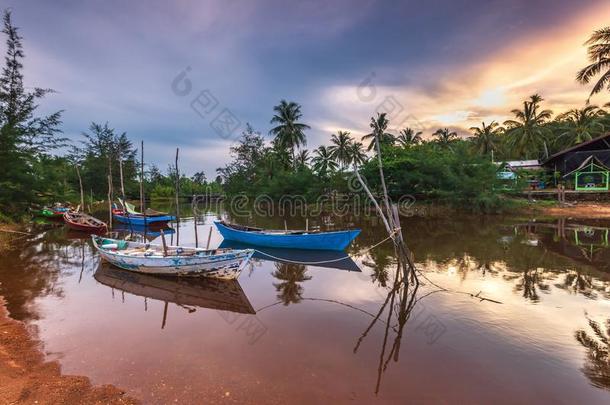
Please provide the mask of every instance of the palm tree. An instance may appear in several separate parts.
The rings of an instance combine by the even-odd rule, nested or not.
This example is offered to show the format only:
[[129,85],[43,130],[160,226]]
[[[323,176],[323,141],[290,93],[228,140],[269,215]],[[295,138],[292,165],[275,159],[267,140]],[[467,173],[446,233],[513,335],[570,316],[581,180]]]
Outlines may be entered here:
[[590,319],[587,315],[587,319],[591,332],[580,328],[575,334],[575,338],[587,351],[586,362],[581,370],[589,379],[593,385],[599,388],[603,388],[610,389],[610,318],[603,323]]
[[300,105],[294,102],[288,102],[285,100],[281,100],[279,105],[274,107],[275,114],[269,123],[278,124],[268,132],[275,137],[274,143],[279,147],[291,150],[292,161],[295,162],[295,148],[306,144],[306,137],[304,131],[311,128],[307,125],[299,122],[302,116]]
[[304,150],[300,150],[296,157],[296,163],[297,167],[302,168],[306,167],[310,158],[308,149],[302,149]]
[[272,276],[279,280],[279,283],[272,283],[278,293],[277,297],[284,305],[288,305],[292,303],[299,303],[302,298],[303,288],[300,283],[311,280],[311,276],[306,275],[307,269],[306,265],[283,263],[277,262],[275,265],[276,269],[272,274]]
[[372,117],[370,127],[374,130],[370,133],[362,137],[362,141],[370,139],[370,142],[366,150],[369,151],[375,147],[376,143],[376,139],[379,139],[381,145],[393,145],[396,141],[395,136],[391,134],[386,132],[389,122],[386,117],[386,113],[378,113],[376,118]]
[[421,138],[422,133],[421,131],[415,132],[412,128],[408,128],[403,129],[399,132],[399,136],[396,139],[397,141],[402,147],[407,148],[422,142],[422,136]]
[[533,150],[537,155],[542,145],[544,148],[545,157],[549,155],[546,141],[546,137],[549,131],[544,125],[552,117],[552,111],[548,110],[539,111],[540,103],[544,100],[539,94],[530,95],[530,100],[523,101],[523,110],[515,109],[511,111],[515,116],[515,120],[508,120],[503,123],[508,128],[507,133],[511,149],[518,154],[528,157]]
[[436,141],[439,145],[444,146],[448,146],[454,141],[458,138],[457,132],[453,131],[450,131],[449,128],[440,128],[432,134],[437,137]]
[[367,162],[368,158],[365,152],[363,144],[360,142],[352,142],[349,149],[350,160],[350,164],[357,166],[359,166]]
[[321,146],[314,151],[314,155],[315,154],[311,160],[313,167],[314,171],[318,173],[319,176],[324,176],[330,171],[336,170],[338,166],[336,162],[333,157],[329,147]]
[[328,148],[331,152],[332,156],[340,165],[343,170],[351,162],[350,150],[352,139],[349,132],[345,131],[338,131],[336,135],[334,133],[331,138],[332,145]]
[[591,91],[589,98],[602,91],[604,87],[610,90],[610,26],[594,31],[594,32],[584,45],[588,45],[588,58],[591,63],[577,73],[576,79],[582,84],[587,84],[596,76],[601,73],[601,76],[596,83]]
[[562,114],[557,117],[560,132],[559,137],[568,139],[568,146],[575,145],[592,139],[601,134],[604,130],[604,125],[602,121],[605,115],[604,111],[593,105],[588,105],[581,109],[572,109]]
[[497,151],[498,148],[496,142],[498,141],[498,137],[502,131],[502,129],[497,122],[493,121],[487,126],[484,121],[481,123],[481,127],[471,127],[470,130],[474,132],[473,144],[478,153],[485,155],[489,154],[493,151]]

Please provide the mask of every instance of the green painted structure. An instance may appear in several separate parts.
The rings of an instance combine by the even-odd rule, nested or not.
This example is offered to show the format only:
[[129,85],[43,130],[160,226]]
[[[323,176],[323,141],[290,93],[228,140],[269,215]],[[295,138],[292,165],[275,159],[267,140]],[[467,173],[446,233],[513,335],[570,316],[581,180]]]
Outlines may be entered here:
[[584,160],[580,166],[571,172],[563,176],[565,178],[571,178],[573,175],[575,191],[610,191],[610,169],[605,165],[595,156],[590,156]]

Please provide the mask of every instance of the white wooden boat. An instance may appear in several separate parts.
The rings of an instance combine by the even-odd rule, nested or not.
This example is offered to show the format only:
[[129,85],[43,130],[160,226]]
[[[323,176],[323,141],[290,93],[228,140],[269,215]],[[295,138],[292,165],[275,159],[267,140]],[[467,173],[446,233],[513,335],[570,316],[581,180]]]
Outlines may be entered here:
[[196,248],[169,246],[165,248],[159,245],[106,238],[93,235],[92,239],[95,247],[103,259],[120,268],[138,273],[179,276],[201,276],[225,279],[236,279],[247,264],[254,252],[253,249],[236,250],[232,249],[222,249],[208,250]]

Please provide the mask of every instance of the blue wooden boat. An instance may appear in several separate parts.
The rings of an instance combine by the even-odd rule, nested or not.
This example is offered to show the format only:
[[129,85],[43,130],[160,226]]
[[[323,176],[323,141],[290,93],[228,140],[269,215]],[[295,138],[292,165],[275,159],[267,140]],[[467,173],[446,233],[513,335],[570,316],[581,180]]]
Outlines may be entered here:
[[215,221],[214,224],[224,239],[245,243],[252,245],[279,248],[315,250],[323,250],[342,251],[359,235],[360,229],[337,231],[322,232],[318,231],[276,231],[268,230],[227,223],[223,221]]
[[144,217],[144,216],[127,215],[117,214],[113,214],[113,218],[117,221],[121,223],[143,226],[146,225],[165,223],[175,220],[175,216],[168,215]]

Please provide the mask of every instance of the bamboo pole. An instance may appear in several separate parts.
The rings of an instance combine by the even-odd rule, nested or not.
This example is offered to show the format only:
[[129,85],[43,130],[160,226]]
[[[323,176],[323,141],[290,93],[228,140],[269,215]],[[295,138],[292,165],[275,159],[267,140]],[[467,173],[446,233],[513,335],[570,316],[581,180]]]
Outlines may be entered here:
[[163,254],[165,256],[167,256],[167,246],[165,236],[163,229],[160,230],[161,240],[162,238]]
[[209,234],[208,232],[208,237],[206,245],[206,250],[209,250],[209,247],[211,239],[212,229],[212,225],[210,225]]
[[84,197],[84,193],[83,188],[82,181],[78,165],[75,165],[78,178],[79,182],[80,192],[80,198],[81,206],[83,211],[85,210]]
[[175,165],[175,173],[176,177],[175,186],[176,213],[177,226],[176,235],[176,244],[179,245],[180,218],[179,203],[179,190],[180,174],[178,166],[179,148],[176,148]]
[[381,152],[379,134],[375,133],[376,146],[380,177],[382,188],[384,195],[384,202],[390,225],[393,229],[395,227],[393,222],[391,219],[392,214],[391,213],[388,194],[382,165]]
[[140,207],[142,211],[144,219],[145,233],[145,237],[146,235],[147,218],[146,213],[145,200],[143,183],[144,177],[144,143],[142,139],[141,144],[141,159],[140,182]]
[[109,219],[108,225],[111,230],[112,228],[112,206],[111,187],[112,187],[111,182],[111,177],[112,176],[108,175],[108,193],[107,197],[108,199]]
[[197,221],[197,217],[195,213],[192,214],[194,214],[193,218],[194,226],[195,240],[196,248],[198,248],[198,236]]
[[121,193],[122,195],[123,201],[125,201],[125,193],[124,184],[123,171],[122,156],[119,156],[119,160],[120,178]]

